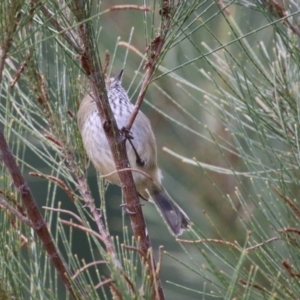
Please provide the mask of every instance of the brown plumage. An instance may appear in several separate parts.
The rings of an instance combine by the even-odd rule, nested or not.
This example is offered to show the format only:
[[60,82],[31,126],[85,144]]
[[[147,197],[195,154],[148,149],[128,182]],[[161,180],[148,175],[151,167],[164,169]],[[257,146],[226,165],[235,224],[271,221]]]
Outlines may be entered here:
[[[172,199],[161,184],[162,179],[161,172],[157,165],[157,155],[155,138],[148,118],[139,110],[130,132],[133,138],[130,142],[126,140],[126,147],[129,160],[131,167],[147,173],[153,180],[140,173],[136,172],[132,172],[134,181],[139,195],[146,200],[153,200],[172,233],[177,236],[190,227],[190,221],[188,217],[185,213]],[[93,96],[90,92],[84,98],[80,106],[77,116],[79,129],[81,133],[84,146],[88,156],[97,170],[103,175],[108,174],[116,170],[113,158],[98,113],[95,101],[93,100]],[[119,75],[108,83],[108,96],[111,108],[113,112],[119,129],[125,127],[134,108],[134,105],[130,103],[126,91],[122,88],[121,83],[122,70]],[[120,185],[118,174],[115,173],[106,179],[115,184]],[[137,153],[142,162],[139,162],[136,154]]]

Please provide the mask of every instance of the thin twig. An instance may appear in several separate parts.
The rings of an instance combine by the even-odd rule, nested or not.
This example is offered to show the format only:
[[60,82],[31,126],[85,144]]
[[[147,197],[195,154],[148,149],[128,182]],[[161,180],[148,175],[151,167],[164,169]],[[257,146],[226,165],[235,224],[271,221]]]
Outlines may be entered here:
[[[254,98],[256,102],[268,115],[276,124],[280,126],[282,125],[280,120],[278,116],[276,116],[276,115],[272,109],[258,97],[257,96]],[[286,128],[288,132],[291,136],[293,136],[295,135],[293,131],[288,127]]]
[[26,246],[27,247],[29,243],[29,242],[28,238],[24,236],[21,232],[18,232],[19,235],[21,240],[21,243],[20,247],[22,248]]
[[[8,50],[2,47],[1,46],[0,44],[0,70],[3,70],[4,68],[5,61],[7,53]],[[3,72],[1,72],[0,75],[0,82],[2,82]]]
[[166,36],[170,28],[171,19],[170,14],[171,5],[169,1],[163,1],[162,8],[160,12],[162,15],[162,24],[160,33],[152,40],[151,44],[147,47],[148,55],[148,61],[145,63],[146,73],[144,77],[138,97],[131,115],[128,121],[125,127],[129,132],[137,115],[146,93],[147,89],[149,85],[153,74],[156,69],[158,60],[162,52],[163,47],[165,43]]
[[102,287],[107,284],[111,283],[114,281],[111,279],[106,279],[106,280],[101,282],[95,286],[95,289],[98,289]]
[[[122,300],[124,299],[121,292],[120,291],[114,283],[113,281],[108,283],[110,287],[112,295],[113,295],[113,299],[117,299]],[[103,277],[105,278],[104,275]]]
[[143,11],[147,12],[151,10],[149,8],[145,6],[133,5],[114,5],[109,8],[109,11],[124,10],[134,10]]
[[83,272],[89,268],[96,265],[103,264],[107,264],[107,262],[105,261],[95,261],[84,265],[83,267],[76,271],[74,275],[72,276],[72,280],[75,280],[76,277]]
[[300,278],[300,274],[295,272],[294,272],[292,267],[288,262],[287,260],[283,260],[282,263],[284,267],[287,271],[291,277],[295,277]]
[[55,15],[39,1],[35,0],[33,2],[37,3],[42,12],[49,20],[54,28],[56,28],[59,34],[64,37],[64,38],[73,48],[77,53],[81,53],[82,48],[81,50],[80,46],[78,46],[75,38],[68,32],[71,30],[62,27],[58,21],[55,17]]
[[107,72],[110,61],[110,55],[108,51],[106,51],[105,56],[104,64],[103,68],[103,72],[105,75],[106,76],[107,76]]
[[105,241],[103,237],[99,234],[93,230],[84,226],[71,222],[73,221],[68,221],[61,219],[58,220],[63,224],[79,229],[87,233],[89,233],[93,235],[103,242],[105,243]]
[[136,296],[136,293],[134,285],[130,279],[129,278],[123,270],[121,273],[124,278],[125,278],[126,282],[130,288],[133,294]]
[[19,212],[24,216],[26,216],[26,212],[22,206],[8,191],[3,191],[5,190],[0,189],[0,194],[4,195],[6,200],[14,205],[18,211]]
[[23,72],[26,65],[27,61],[24,61],[21,65],[16,72],[16,73],[12,81],[9,85],[10,88],[13,88],[16,83],[20,77],[22,72]]
[[157,264],[156,272],[159,277],[160,275],[162,264],[163,251],[164,247],[163,246],[159,246],[159,256]]
[[128,171],[136,172],[141,174],[153,181],[153,178],[148,174],[142,171],[135,168],[123,168],[125,169],[120,169],[109,173],[104,175],[101,175],[100,178],[106,178],[119,172],[123,172]]
[[295,203],[287,197],[281,193],[279,189],[274,186],[272,186],[273,189],[277,194],[278,195],[283,199],[294,212],[297,216],[299,219],[300,215],[300,211],[298,207],[297,207]]
[[207,238],[208,239],[191,240],[177,239],[175,240],[181,243],[195,244],[202,243],[207,243],[205,242],[221,244],[229,246],[234,248],[238,250],[240,250],[242,249],[235,244],[231,242],[226,241],[217,239]]
[[157,276],[154,276],[153,281],[154,288],[155,294],[155,299],[159,299],[159,292],[158,288],[159,286],[157,280],[159,278],[158,274],[156,270],[156,266],[154,262],[153,254],[153,250],[151,247],[148,251],[149,255],[151,259],[150,260],[151,265],[149,266],[151,269],[151,274],[155,274]]
[[126,249],[135,251],[139,253],[140,255],[144,257],[144,259],[146,258],[144,253],[138,248],[133,246],[130,246],[125,244],[121,244],[121,247]]
[[[193,240],[187,240],[177,239],[178,242],[185,243],[193,244],[198,243],[213,242],[211,243],[223,244],[234,248],[238,250],[243,250],[235,244],[227,241],[215,239],[211,239],[209,238],[207,239],[203,239],[197,240],[191,241]],[[280,239],[279,237],[274,237],[269,239],[264,242],[260,243],[250,247],[246,248],[245,251],[250,251],[262,246],[266,244]]]
[[246,251],[250,251],[262,246],[268,243],[278,240],[280,240],[280,238],[278,237],[274,237],[272,238],[271,238],[267,240],[264,242],[257,244],[253,246],[251,246],[247,248],[246,247]]
[[241,284],[248,287],[249,286],[257,289],[261,291],[265,291],[265,289],[259,285],[254,283],[250,283],[243,279],[241,279],[239,280]]
[[48,134],[44,134],[44,137],[48,140],[55,144],[55,145],[61,149],[62,147],[61,143],[60,142],[57,138],[52,135]]
[[30,220],[19,212],[19,211],[7,203],[4,199],[0,198],[0,209],[1,207],[1,206],[5,208],[11,212],[14,215],[22,222],[31,227],[33,227],[31,220]]
[[57,208],[55,208],[43,206],[42,208],[48,210],[54,211],[57,212],[70,214],[72,216],[77,220],[83,225],[84,225],[84,223],[82,219],[77,215],[71,211],[63,209]]
[[117,44],[120,46],[127,48],[133,52],[141,56],[142,56],[142,53],[135,47],[127,42],[121,41]]
[[[76,171],[75,174],[78,185],[78,189],[83,197],[84,201],[89,208],[92,215],[94,219],[102,238],[106,248],[106,251],[111,255],[113,260],[115,263],[116,267],[120,267],[121,265],[118,259],[113,243],[104,223],[103,222],[101,217],[101,213],[96,208],[94,200],[91,194],[90,190],[84,177],[81,175]],[[77,165],[74,166],[75,161],[73,160],[68,162],[73,164],[72,169],[77,170],[75,169]]]
[[298,233],[296,234],[300,235],[300,229],[298,228],[293,228],[287,227],[281,230],[278,230],[279,233],[289,233],[287,232]]
[[66,184],[64,181],[54,176],[50,175],[46,175],[36,172],[29,172],[29,175],[41,178],[44,178],[50,180],[58,185],[65,191],[67,195],[73,203],[75,200],[75,198],[71,190]]

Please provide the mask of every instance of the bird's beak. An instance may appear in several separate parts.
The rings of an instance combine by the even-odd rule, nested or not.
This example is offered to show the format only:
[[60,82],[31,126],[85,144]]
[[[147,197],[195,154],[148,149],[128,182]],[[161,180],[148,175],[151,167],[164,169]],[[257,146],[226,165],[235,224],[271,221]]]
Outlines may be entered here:
[[121,69],[120,73],[114,78],[114,82],[121,82],[122,77],[124,70],[125,69]]

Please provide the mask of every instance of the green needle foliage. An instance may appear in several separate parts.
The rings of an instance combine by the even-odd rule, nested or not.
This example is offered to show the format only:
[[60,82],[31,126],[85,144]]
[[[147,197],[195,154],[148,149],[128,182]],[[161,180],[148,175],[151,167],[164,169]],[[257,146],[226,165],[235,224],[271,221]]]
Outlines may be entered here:
[[[134,1],[131,5],[118,1],[15,1],[3,0],[0,5],[0,126],[44,217],[57,248],[69,273],[71,284],[77,299],[155,299],[157,287],[149,277],[152,271],[160,279],[167,299],[297,299],[300,292],[299,236],[300,232],[299,176],[300,84],[300,11],[297,1],[254,0],[218,1]],[[157,139],[160,167],[165,175],[165,186],[189,215],[193,223],[192,229],[177,240],[170,236],[159,216],[147,203],[143,209],[153,247],[148,253],[156,258],[157,267],[146,265],[129,228],[128,217],[121,212],[121,195],[93,170],[85,153],[77,126],[76,115],[81,100],[90,88],[84,69],[80,31],[87,24],[91,26],[96,52],[109,78],[125,67],[123,85],[134,103],[137,99],[151,61],[153,69],[142,109],[151,120]],[[0,165],[0,299],[71,299],[69,294],[36,234],[21,201],[21,197],[4,165]],[[78,21],[84,11],[84,21]]]

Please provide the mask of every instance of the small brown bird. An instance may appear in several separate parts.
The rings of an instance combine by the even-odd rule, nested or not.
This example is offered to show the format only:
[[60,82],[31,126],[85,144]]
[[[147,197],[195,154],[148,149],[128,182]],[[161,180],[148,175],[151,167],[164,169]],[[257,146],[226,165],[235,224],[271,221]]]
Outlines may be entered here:
[[[148,174],[153,180],[138,172],[132,172],[134,181],[139,195],[145,200],[153,200],[172,233],[177,236],[190,228],[190,220],[184,211],[175,203],[161,184],[162,178],[161,172],[157,165],[157,154],[155,138],[148,118],[139,110],[130,132],[132,139],[126,141],[126,148],[131,168],[140,170]],[[116,170],[114,161],[111,152],[97,109],[92,93],[88,93],[84,98],[80,105],[77,117],[78,124],[81,134],[84,146],[88,156],[97,170],[103,175],[108,174]],[[130,102],[127,94],[121,85],[122,70],[115,78],[110,80],[107,84],[108,99],[119,129],[125,127],[135,106]],[[115,173],[106,179],[115,184],[120,185],[118,174]]]

